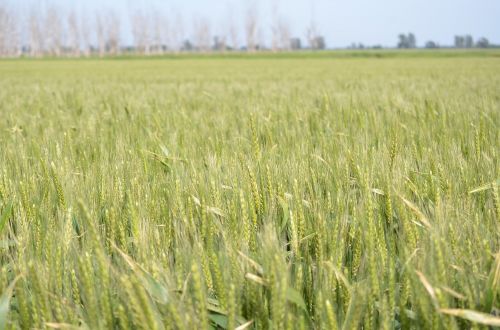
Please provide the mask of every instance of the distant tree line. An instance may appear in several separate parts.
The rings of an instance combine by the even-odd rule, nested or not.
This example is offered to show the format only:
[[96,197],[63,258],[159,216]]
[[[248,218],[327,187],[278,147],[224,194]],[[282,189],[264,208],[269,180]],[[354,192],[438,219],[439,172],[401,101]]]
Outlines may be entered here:
[[416,38],[414,34],[412,33],[408,33],[407,35],[403,34],[401,34],[398,36],[399,40],[397,46],[399,48],[416,48]]
[[[292,36],[289,25],[274,11],[270,30],[271,42],[268,47],[263,40],[264,29],[269,25],[263,24],[255,6],[250,5],[246,10],[243,21],[238,24],[229,16],[224,32],[219,29],[215,34],[210,21],[204,18],[195,19],[186,26],[181,16],[169,17],[158,11],[134,11],[129,13],[127,24],[122,24],[123,17],[111,10],[97,12],[92,15],[77,12],[73,10],[65,11],[52,5],[41,11],[33,10],[26,14],[21,14],[0,4],[0,57],[30,56],[34,57],[49,56],[103,56],[130,53],[145,55],[154,55],[172,52],[191,51],[189,52],[240,51],[253,52],[261,50],[276,51],[287,51],[305,48],[316,50],[326,49],[325,38],[321,36],[313,21],[305,33],[306,42],[302,43],[300,38]],[[123,38],[123,26],[130,26],[131,40]]]
[[[482,37],[475,41],[471,35],[456,35],[454,38],[454,42],[453,44],[454,48],[486,48],[493,47],[486,38]],[[399,34],[398,39],[397,48],[417,48],[416,36],[412,33],[406,34]],[[424,47],[429,49],[440,48],[440,45],[434,41],[430,40],[425,43]]]
[[[159,11],[132,11],[125,17],[111,10],[100,11],[93,14],[71,10],[62,10],[55,6],[49,6],[42,10],[32,10],[27,13],[20,13],[0,3],[0,57],[29,56],[33,57],[52,56],[78,57],[83,56],[113,56],[125,54],[156,55],[179,52],[215,52],[238,51],[252,52],[263,51],[291,51],[303,49],[322,50],[327,48],[325,40],[312,20],[305,33],[305,43],[298,36],[292,36],[289,24],[278,13],[276,0],[270,0],[274,5],[270,24],[263,21],[255,6],[249,5],[242,20],[237,23],[230,14],[223,28],[214,29],[210,21],[204,18],[197,18],[186,24],[180,15],[173,15],[168,17]],[[471,35],[456,35],[453,44],[455,48],[484,48],[493,47],[486,38],[473,39]],[[398,35],[397,47],[403,49],[417,48],[417,39],[413,33]],[[384,48],[379,45],[369,47],[361,43],[354,43],[347,48],[361,49],[368,48],[377,49]],[[424,48],[441,48],[437,42],[429,41],[424,43]],[[123,38],[125,26],[130,28],[130,37]],[[265,42],[263,35],[270,35],[270,42]]]
[[[475,41],[471,35],[466,35],[462,36],[458,35],[454,37],[454,41],[453,46],[442,46],[438,43],[432,40],[426,41],[423,47],[428,49],[445,48],[459,48],[457,49],[466,48],[490,48],[494,47],[496,48],[500,46],[491,44],[486,38],[482,37],[476,40]],[[417,39],[414,33],[410,33],[412,32],[406,34],[402,33],[398,35],[396,47],[400,49],[413,49],[418,48],[417,43]],[[378,44],[374,45],[367,45],[360,43],[354,42],[346,48],[351,49],[380,49],[384,48],[383,46]]]

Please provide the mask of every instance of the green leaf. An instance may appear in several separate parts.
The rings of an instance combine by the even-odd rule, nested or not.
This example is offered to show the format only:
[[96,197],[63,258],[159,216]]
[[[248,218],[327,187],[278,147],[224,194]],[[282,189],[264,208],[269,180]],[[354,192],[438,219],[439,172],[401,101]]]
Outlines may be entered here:
[[495,262],[491,269],[488,281],[485,297],[486,302],[485,307],[487,311],[491,311],[495,305],[498,289],[498,278],[500,278],[500,252],[495,255]]
[[12,204],[9,204],[4,210],[1,215],[0,218],[0,235],[6,225],[7,221],[12,213]]
[[136,263],[133,259],[126,254],[115,245],[113,243],[113,246],[120,254],[123,258],[129,265],[132,269],[144,283],[145,288],[151,296],[163,304],[167,304],[169,300],[168,290],[159,282],[145,269],[140,265]]
[[168,293],[167,289],[152,276],[151,274],[144,270],[142,270],[142,276],[140,275],[145,283],[145,287],[152,297],[153,297],[161,303],[163,304],[167,304],[169,300]]
[[289,221],[289,209],[288,204],[286,200],[278,196],[278,200],[281,206],[283,213],[283,217],[281,220],[279,231],[282,233],[286,227],[286,226]]
[[[212,298],[208,298],[207,301],[207,308],[210,313],[210,315],[214,315],[219,314],[222,316],[227,317],[227,311],[222,309],[218,300]],[[239,315],[235,315],[235,318],[238,325],[241,325],[247,322],[247,320],[241,316]]]
[[287,288],[286,294],[286,298],[288,301],[293,303],[302,309],[307,313],[307,308],[302,296],[300,294],[298,291],[292,288]]
[[365,300],[367,289],[362,286],[358,286],[353,289],[351,297],[349,301],[349,304],[346,312],[344,321],[341,330],[353,329],[357,329],[360,321],[358,315],[361,315],[361,313],[364,308],[366,303],[366,298]]
[[0,297],[0,330],[5,330],[7,327],[7,322],[8,314],[10,307],[10,302],[17,278],[16,278],[3,293]]
[[225,329],[227,329],[228,318],[226,315],[211,313],[209,316],[210,320],[217,325],[217,327]]

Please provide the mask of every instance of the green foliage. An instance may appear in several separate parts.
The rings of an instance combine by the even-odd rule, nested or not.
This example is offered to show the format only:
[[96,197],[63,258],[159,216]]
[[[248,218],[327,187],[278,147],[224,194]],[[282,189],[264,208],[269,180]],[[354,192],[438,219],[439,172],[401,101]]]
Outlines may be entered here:
[[500,159],[500,63],[494,53],[424,55],[402,52],[367,53],[363,58],[327,52],[274,57],[184,57],[180,60],[22,60],[0,61],[0,328],[175,329],[381,329],[455,329],[498,325],[500,309]]

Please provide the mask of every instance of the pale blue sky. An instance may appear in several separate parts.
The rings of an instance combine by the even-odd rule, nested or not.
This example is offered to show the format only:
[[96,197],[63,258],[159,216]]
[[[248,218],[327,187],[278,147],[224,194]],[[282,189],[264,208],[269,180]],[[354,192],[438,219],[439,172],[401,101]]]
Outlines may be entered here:
[[240,26],[240,37],[243,43],[243,29],[245,13],[250,4],[254,3],[261,18],[259,23],[262,37],[268,44],[274,8],[278,8],[276,13],[290,26],[292,34],[304,39],[306,28],[313,19],[320,33],[325,36],[328,47],[345,47],[356,41],[369,45],[380,44],[386,46],[394,46],[397,41],[397,35],[402,32],[412,32],[416,34],[418,46],[422,46],[428,40],[433,40],[442,45],[451,45],[455,34],[470,34],[476,39],[485,36],[493,43],[500,44],[500,0],[342,0],[221,0],[217,1],[197,0],[74,0],[0,0],[18,6],[19,10],[24,11],[35,8],[42,8],[50,4],[57,4],[66,9],[74,8],[79,12],[85,11],[91,14],[96,11],[107,9],[115,10],[120,16],[122,21],[121,28],[124,41],[130,38],[130,26],[128,22],[131,13],[138,9],[148,12],[152,10],[159,11],[172,18],[181,16],[185,31],[189,31],[194,20],[201,17],[210,19],[212,34],[222,34],[227,28],[230,17]]

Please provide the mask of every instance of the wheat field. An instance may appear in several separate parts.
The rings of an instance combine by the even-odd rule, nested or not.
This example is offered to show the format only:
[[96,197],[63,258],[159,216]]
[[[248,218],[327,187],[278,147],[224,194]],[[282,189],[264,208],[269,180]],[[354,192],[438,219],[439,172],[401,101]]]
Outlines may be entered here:
[[230,58],[204,56],[161,59],[4,60],[0,62],[0,329],[485,329],[500,326],[500,59],[496,53],[454,56],[318,57],[241,56]]

